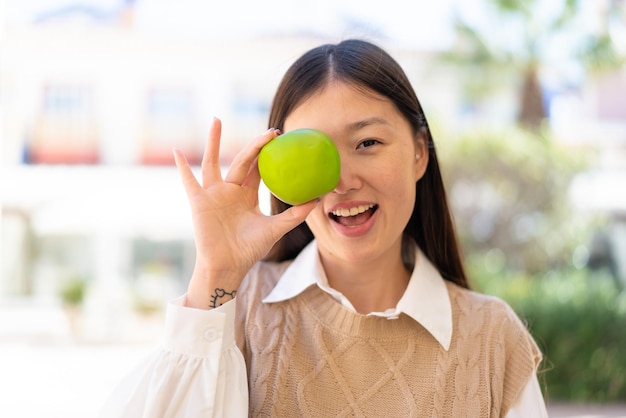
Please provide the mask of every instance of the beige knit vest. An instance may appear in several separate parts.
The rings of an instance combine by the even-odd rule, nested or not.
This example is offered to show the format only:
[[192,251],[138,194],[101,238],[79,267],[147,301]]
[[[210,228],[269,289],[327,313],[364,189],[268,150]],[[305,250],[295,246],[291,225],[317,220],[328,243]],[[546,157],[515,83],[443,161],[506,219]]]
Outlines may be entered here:
[[504,417],[538,365],[541,355],[532,338],[514,312],[500,299],[474,293],[446,281],[452,304],[453,332],[450,349],[446,351],[421,325],[406,315],[394,320],[361,315],[344,308],[316,286],[312,286],[297,297],[284,302],[265,304],[260,301],[271,291],[287,264],[259,263],[237,293],[237,341],[247,363],[250,392],[250,416],[257,417],[484,417]]

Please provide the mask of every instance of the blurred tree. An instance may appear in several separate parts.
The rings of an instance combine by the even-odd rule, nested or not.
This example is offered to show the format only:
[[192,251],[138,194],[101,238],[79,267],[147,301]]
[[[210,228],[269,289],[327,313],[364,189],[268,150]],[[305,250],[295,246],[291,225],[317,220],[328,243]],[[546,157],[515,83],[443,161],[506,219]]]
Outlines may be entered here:
[[476,130],[458,135],[448,134],[441,157],[444,173],[461,241],[469,264],[480,263],[477,274],[499,275],[505,272],[523,272],[539,276],[551,270],[583,266],[586,260],[574,260],[577,247],[585,248],[591,235],[591,221],[571,207],[568,197],[569,186],[573,176],[587,165],[590,154],[584,150],[566,149],[551,138],[547,131],[534,132],[514,127],[499,129]]
[[[625,62],[625,57],[617,50],[613,32],[615,28],[624,29],[626,0],[607,0],[591,2],[576,0],[481,0],[485,6],[484,13],[458,13],[455,20],[457,38],[454,47],[443,54],[443,60],[462,67],[466,91],[472,100],[477,100],[504,86],[510,87],[512,83],[518,88],[517,121],[523,127],[533,129],[539,128],[547,115],[546,102],[542,85],[543,71],[547,69],[563,78],[577,76],[590,72],[615,68]],[[598,13],[595,20],[590,14]]]

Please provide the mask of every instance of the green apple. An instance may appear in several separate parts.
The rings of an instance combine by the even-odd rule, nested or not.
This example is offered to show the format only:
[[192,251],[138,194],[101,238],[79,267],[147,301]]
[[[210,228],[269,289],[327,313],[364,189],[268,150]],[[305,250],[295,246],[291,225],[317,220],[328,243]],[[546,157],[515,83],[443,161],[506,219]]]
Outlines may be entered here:
[[311,129],[298,129],[283,134],[275,138],[263,147],[259,153],[258,162],[259,171],[263,181],[272,194],[282,201],[291,205],[298,205],[317,198],[333,190],[338,185],[340,170],[340,159],[338,150],[330,138],[322,131]]

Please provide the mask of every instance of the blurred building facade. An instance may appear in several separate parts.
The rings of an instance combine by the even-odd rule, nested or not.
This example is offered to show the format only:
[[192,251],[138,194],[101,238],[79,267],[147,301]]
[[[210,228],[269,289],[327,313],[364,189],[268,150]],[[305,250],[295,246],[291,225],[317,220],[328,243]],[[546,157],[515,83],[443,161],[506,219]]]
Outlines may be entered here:
[[[133,307],[149,309],[184,291],[194,260],[192,233],[186,198],[173,163],[172,147],[180,148],[195,166],[199,164],[211,119],[215,115],[223,120],[221,155],[225,167],[244,143],[265,130],[272,96],[282,74],[295,58],[314,45],[335,40],[320,34],[235,38],[228,40],[194,40],[148,34],[135,29],[134,2],[126,2],[113,14],[86,7],[67,7],[43,11],[32,24],[3,27],[0,37],[0,88],[2,103],[0,163],[1,234],[0,249],[0,300],[18,299],[26,303],[60,304],[61,287],[74,280],[87,284],[84,304],[92,321],[90,328],[109,334],[114,327],[106,322]],[[431,53],[398,49],[397,55],[404,61],[407,71],[416,78],[426,70]],[[431,105],[446,107],[458,99],[448,94],[434,96]],[[432,76],[425,88],[435,91],[446,81]]]
[[[269,94],[282,64],[262,59],[260,53],[270,45],[248,48],[244,43],[232,44],[167,41],[142,36],[132,29],[132,10],[122,10],[116,18],[94,23],[92,10],[59,10],[37,24],[5,29],[1,43],[2,65],[0,72],[3,103],[1,168],[2,172],[2,245],[0,295],[56,298],[64,280],[83,279],[111,298],[125,287],[126,278],[175,281],[189,272],[191,233],[185,199],[172,163],[172,147],[181,148],[193,164],[198,164],[212,114],[223,118],[225,129],[223,152],[225,161],[250,137],[260,132],[265,122]],[[259,62],[252,77],[246,76],[248,62]],[[303,48],[295,41],[290,48]],[[146,251],[158,257],[146,257]]]
[[[85,303],[97,321],[106,321],[121,305],[150,307],[184,291],[193,263],[193,241],[187,203],[170,155],[173,147],[181,148],[193,164],[199,163],[212,115],[223,119],[222,159],[225,166],[244,143],[264,130],[273,92],[288,65],[305,50],[317,44],[339,40],[324,33],[298,33],[214,40],[181,38],[137,30],[136,2],[122,1],[110,12],[83,6],[43,9],[35,21],[25,25],[5,25],[0,31],[0,95],[2,102],[0,156],[0,237],[0,299],[15,298],[58,301],[60,288],[65,281],[79,280],[90,284]],[[585,91],[562,95],[554,100],[551,122],[558,136],[572,143],[601,141],[605,167],[623,176],[626,160],[626,68],[591,83]],[[391,41],[388,49],[397,57],[414,82],[427,113],[450,125],[476,122],[465,116],[457,82],[450,70],[434,69],[434,51],[395,47]],[[505,97],[491,109],[499,116],[515,114]],[[625,193],[605,203],[626,210]],[[577,192],[584,195],[595,189],[588,179]],[[110,330],[110,326],[97,326],[93,329]],[[626,185],[618,179],[618,188]]]

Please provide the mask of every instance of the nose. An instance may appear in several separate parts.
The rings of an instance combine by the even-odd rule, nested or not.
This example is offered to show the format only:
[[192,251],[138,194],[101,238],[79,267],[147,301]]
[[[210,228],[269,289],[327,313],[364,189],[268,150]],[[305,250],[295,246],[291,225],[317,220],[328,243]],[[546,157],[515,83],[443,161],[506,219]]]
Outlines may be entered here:
[[337,194],[346,194],[353,190],[357,190],[361,187],[362,183],[358,168],[353,160],[344,155],[340,155],[340,172],[339,181],[333,192]]

